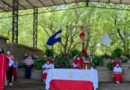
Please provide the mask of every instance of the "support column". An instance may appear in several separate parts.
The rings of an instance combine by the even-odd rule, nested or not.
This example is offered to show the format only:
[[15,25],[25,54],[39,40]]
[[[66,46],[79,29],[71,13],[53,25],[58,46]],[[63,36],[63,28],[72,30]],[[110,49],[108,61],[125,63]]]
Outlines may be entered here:
[[12,16],[12,43],[14,43],[18,44],[18,20],[19,14],[18,16],[19,4],[18,6],[19,0],[13,0],[13,4],[11,5],[13,5]]
[[33,47],[36,48],[37,48],[37,35],[38,23],[38,8],[34,8],[33,21]]

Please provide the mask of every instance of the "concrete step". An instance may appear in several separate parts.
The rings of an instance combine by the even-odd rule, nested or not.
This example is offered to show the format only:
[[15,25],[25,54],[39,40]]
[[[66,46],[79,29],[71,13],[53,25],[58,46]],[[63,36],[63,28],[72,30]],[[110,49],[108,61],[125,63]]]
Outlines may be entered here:
[[44,90],[44,86],[43,82],[39,80],[25,79],[19,79],[18,81],[14,82],[13,86],[11,87],[9,87],[9,86],[4,89],[6,90]]
[[[6,87],[5,90],[45,90],[44,87],[46,86],[44,86],[42,81],[37,80],[33,80],[19,79],[17,82],[16,81],[12,87]],[[111,82],[107,83],[103,82],[100,82],[99,85],[99,89],[97,90],[130,90],[130,82],[124,82],[120,84],[116,84]]]
[[[97,70],[98,68],[99,80],[101,82],[113,82],[112,75],[112,71],[108,70],[104,67],[98,67]],[[124,70],[124,74],[123,81],[130,81],[130,69],[128,68],[123,68]]]
[[126,63],[121,65],[123,68],[123,66],[126,67],[130,67],[130,64]]
[[[98,72],[99,76],[99,81],[102,82],[112,82],[113,81],[112,76],[112,71],[109,70],[104,67],[97,67]],[[32,72],[32,77],[31,78],[35,80],[43,80],[41,78],[42,70],[37,70],[33,69]],[[124,68],[124,81],[130,81],[130,69],[126,68],[125,70]],[[18,78],[24,78],[24,69],[19,69],[18,72]]]
[[129,69],[130,69],[130,64],[126,63],[124,63],[121,65],[124,70]]
[[110,83],[99,83],[99,90],[130,90],[130,82],[124,82],[120,84]]
[[130,64],[130,59],[126,62],[129,64]]

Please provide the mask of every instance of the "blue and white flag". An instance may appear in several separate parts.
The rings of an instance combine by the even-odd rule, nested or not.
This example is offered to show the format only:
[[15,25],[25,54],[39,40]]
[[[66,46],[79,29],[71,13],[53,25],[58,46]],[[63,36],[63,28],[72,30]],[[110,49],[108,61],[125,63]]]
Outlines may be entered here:
[[61,41],[61,36],[62,30],[60,28],[60,30],[48,38],[47,42],[48,43],[46,44],[51,46],[55,44],[56,43]]

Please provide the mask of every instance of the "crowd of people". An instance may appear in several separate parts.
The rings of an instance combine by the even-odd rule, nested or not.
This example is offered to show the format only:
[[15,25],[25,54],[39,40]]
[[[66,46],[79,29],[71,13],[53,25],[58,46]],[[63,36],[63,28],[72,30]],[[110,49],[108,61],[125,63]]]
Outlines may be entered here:
[[[18,77],[17,73],[18,71],[18,62],[14,56],[10,49],[7,49],[5,52],[4,50],[1,46],[0,48],[0,78],[1,76],[0,80],[0,84],[2,84],[0,88],[0,90],[4,90],[4,87],[7,86],[13,86],[13,82],[17,81]],[[30,79],[31,77],[31,72],[32,66],[34,62],[33,61],[32,56],[27,54],[26,56],[25,54],[23,59],[25,60],[23,62],[25,66],[25,73],[24,78],[26,79]]]

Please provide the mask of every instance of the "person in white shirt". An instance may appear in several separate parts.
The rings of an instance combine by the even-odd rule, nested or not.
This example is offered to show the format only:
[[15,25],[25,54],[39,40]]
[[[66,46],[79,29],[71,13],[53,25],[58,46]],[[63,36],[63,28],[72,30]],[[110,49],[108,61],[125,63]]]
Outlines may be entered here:
[[113,70],[113,74],[114,82],[119,83],[121,82],[123,75],[123,71],[122,67],[118,64],[117,63]]
[[25,77],[24,75],[25,79],[30,79],[31,78],[31,74],[33,63],[34,63],[31,55],[30,55],[24,60],[25,66]]
[[54,69],[54,64],[53,63],[54,59],[50,57],[46,60],[48,61],[42,66],[43,71],[42,74],[42,80],[45,81],[47,76],[47,73],[48,69]]

